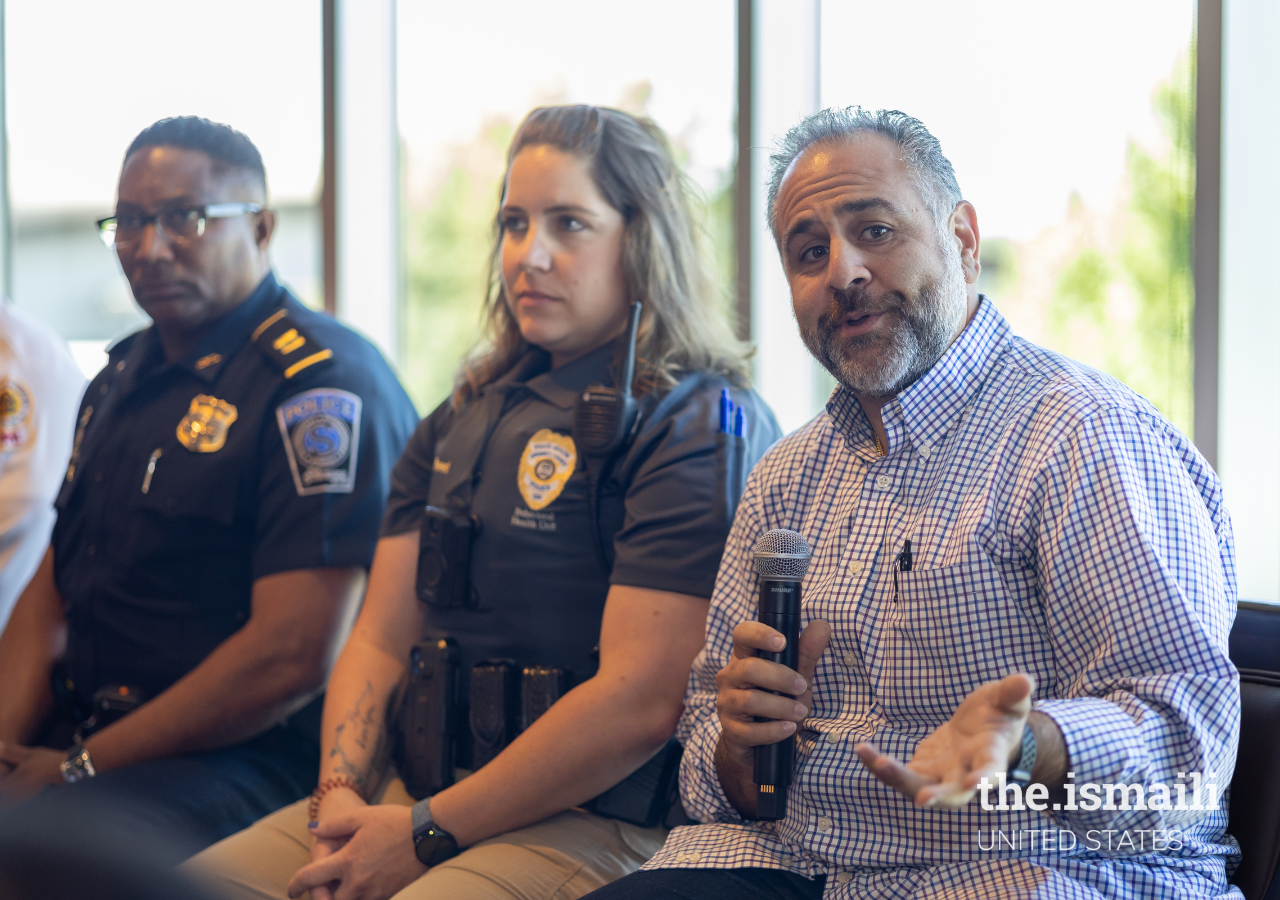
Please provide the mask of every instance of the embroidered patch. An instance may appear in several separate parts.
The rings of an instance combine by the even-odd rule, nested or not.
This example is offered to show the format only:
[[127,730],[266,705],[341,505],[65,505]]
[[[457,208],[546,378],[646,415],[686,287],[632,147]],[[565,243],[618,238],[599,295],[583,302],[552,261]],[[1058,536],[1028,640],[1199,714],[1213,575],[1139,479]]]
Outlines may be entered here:
[[541,510],[554,501],[561,493],[576,465],[576,447],[572,437],[554,432],[549,429],[541,429],[530,438],[523,452],[518,468],[517,482],[520,493],[531,510]]
[[21,381],[5,378],[0,380],[0,451],[12,450],[25,446],[32,439],[32,406],[30,390]]
[[229,428],[238,418],[237,408],[232,404],[209,395],[199,394],[192,399],[187,413],[176,428],[177,438],[188,450],[198,453],[209,453],[219,451],[225,444]]
[[360,397],[349,392],[330,388],[308,390],[292,398],[277,408],[276,413],[297,492],[301,496],[322,493],[347,493],[352,491],[355,483],[362,402]]

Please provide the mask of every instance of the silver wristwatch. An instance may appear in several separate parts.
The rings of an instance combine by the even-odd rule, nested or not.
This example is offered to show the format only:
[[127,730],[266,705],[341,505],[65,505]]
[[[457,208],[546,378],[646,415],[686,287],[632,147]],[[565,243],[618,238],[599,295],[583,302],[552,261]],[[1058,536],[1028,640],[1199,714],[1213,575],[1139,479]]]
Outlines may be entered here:
[[68,752],[68,756],[60,765],[60,771],[65,782],[69,784],[96,776],[96,771],[88,751],[81,742],[77,742]]

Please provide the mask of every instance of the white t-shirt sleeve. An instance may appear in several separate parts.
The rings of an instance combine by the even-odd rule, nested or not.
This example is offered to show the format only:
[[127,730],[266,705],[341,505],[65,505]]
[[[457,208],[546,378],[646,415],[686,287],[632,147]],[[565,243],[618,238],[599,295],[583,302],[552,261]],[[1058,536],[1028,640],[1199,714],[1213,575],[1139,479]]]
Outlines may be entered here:
[[19,595],[36,570],[47,548],[55,517],[53,505],[70,456],[76,414],[86,382],[65,342],[46,326],[0,300],[0,629],[4,626]]

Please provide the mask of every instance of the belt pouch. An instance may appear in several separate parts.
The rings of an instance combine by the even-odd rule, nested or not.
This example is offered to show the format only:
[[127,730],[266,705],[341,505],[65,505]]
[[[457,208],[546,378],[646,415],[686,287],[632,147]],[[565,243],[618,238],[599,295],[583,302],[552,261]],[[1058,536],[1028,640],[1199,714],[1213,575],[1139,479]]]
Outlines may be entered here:
[[521,730],[526,729],[553,705],[568,688],[568,673],[559,667],[536,665],[523,668],[521,683]]
[[484,660],[471,668],[469,716],[472,741],[472,754],[471,769],[477,770],[496,757],[518,732],[520,724],[521,701],[520,672],[513,661],[508,659]]
[[400,713],[398,770],[409,794],[418,800],[436,793],[453,783],[457,709],[457,683],[458,649],[455,640],[445,638],[416,645],[411,653],[409,679]]

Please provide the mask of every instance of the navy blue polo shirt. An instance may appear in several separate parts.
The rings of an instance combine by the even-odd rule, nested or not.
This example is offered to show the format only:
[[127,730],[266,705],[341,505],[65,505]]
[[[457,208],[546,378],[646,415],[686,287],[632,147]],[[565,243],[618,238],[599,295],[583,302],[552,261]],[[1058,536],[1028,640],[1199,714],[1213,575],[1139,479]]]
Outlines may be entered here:
[[[670,390],[640,397],[640,424],[635,438],[619,455],[601,484],[598,527],[607,545],[607,569],[592,531],[587,474],[572,434],[574,401],[589,383],[610,384],[621,344],[607,345],[553,371],[546,352],[531,348],[511,372],[484,388],[458,412],[446,401],[420,424],[395,470],[382,533],[389,536],[419,528],[425,504],[447,509],[463,507],[477,519],[469,576],[475,599],[474,609],[426,609],[427,636],[452,636],[460,646],[464,698],[471,665],[487,658],[510,658],[522,665],[544,664],[562,667],[581,680],[594,674],[604,605],[611,583],[710,598],[744,475],[781,435],[771,411],[758,395],[712,373],[688,373]],[[724,387],[747,413],[748,431],[744,440],[719,433],[719,400]],[[737,453],[740,475],[730,476],[729,454]]]
[[82,704],[102,685],[127,683],[155,696],[186,674],[249,619],[253,581],[275,573],[319,567],[370,566],[392,467],[418,421],[414,408],[386,362],[370,343],[330,318],[306,309],[268,274],[251,295],[218,323],[186,358],[166,364],[154,326],[134,334],[112,347],[107,365],[88,386],[80,409],[72,458],[57,504],[59,514],[52,540],[56,578],[68,626],[66,668]]

